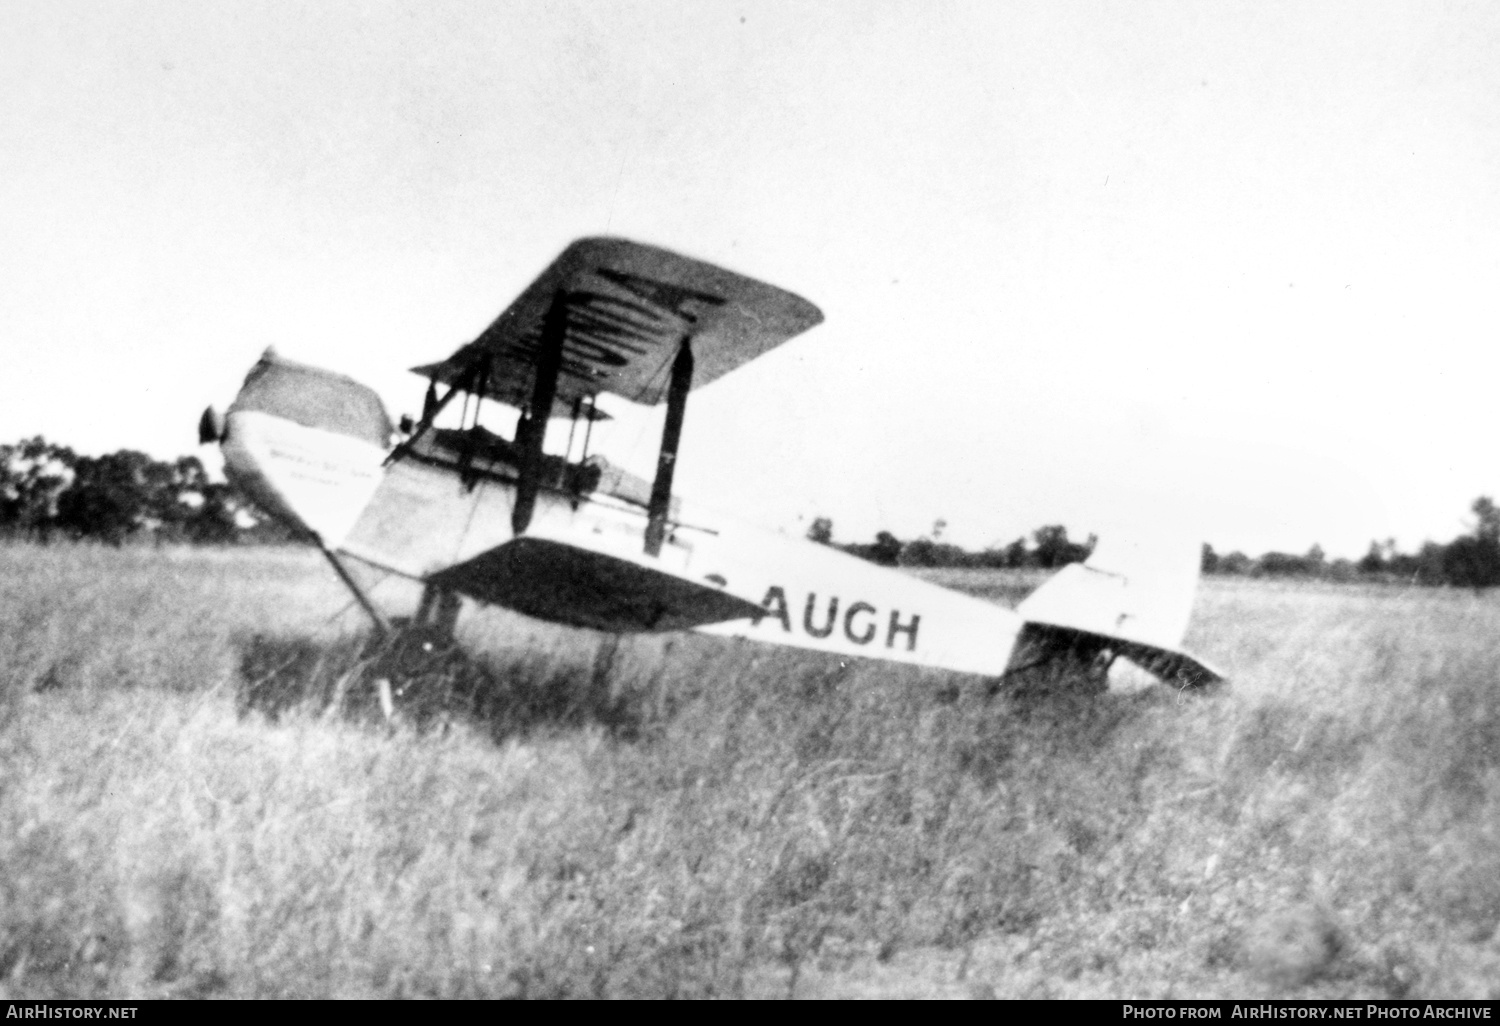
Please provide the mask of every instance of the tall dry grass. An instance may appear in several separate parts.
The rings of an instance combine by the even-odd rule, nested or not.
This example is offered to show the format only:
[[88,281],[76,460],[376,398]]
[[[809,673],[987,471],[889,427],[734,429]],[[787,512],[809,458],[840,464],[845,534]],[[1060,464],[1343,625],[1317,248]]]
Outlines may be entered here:
[[[358,638],[332,575],[307,553],[198,553],[0,548],[0,986],[8,996],[779,996],[783,995],[1218,996],[1491,996],[1500,972],[1500,716],[1500,603],[1468,593],[1208,585],[1188,644],[1235,675],[1232,692],[1206,701],[1157,688],[1117,690],[1097,699],[992,694],[987,681],[687,637],[626,641],[601,689],[594,636],[561,632],[494,613],[465,614],[465,651],[375,659]],[[371,684],[378,673],[406,692],[395,724],[379,715]],[[963,583],[999,596],[1014,586],[997,578]]]

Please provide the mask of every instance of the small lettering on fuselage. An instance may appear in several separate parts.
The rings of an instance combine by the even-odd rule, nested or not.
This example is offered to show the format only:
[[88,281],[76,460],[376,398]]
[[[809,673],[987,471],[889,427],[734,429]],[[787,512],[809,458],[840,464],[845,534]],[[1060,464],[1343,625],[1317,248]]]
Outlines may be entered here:
[[[876,640],[881,628],[885,626],[885,647],[893,650],[899,637],[905,638],[905,651],[915,651],[921,617],[914,612],[904,623],[900,609],[892,609],[888,618],[882,622],[877,607],[863,601],[856,601],[845,606],[837,596],[831,596],[823,603],[816,593],[809,593],[802,610],[801,625],[803,632],[815,639],[829,639],[839,627],[845,639],[857,645],[868,645]],[[767,617],[777,620],[788,634],[793,631],[792,616],[784,588],[772,585],[763,600],[761,612],[752,617],[752,626],[758,626]]]

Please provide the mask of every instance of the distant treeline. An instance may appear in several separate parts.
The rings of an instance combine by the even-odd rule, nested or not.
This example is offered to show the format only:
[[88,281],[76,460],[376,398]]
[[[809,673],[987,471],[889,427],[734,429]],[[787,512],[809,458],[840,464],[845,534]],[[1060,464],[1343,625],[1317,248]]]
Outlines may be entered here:
[[198,458],[190,456],[163,463],[137,451],[123,450],[97,457],[83,456],[39,436],[13,444],[0,445],[0,537],[48,542],[55,540],[95,540],[117,545],[136,540],[208,544],[277,542],[290,540],[290,532],[255,510],[252,503],[228,483],[210,481]]
[[[188,455],[166,463],[135,451],[123,450],[97,457],[83,456],[39,436],[13,444],[0,444],[0,538],[36,540],[89,539],[118,545],[130,541],[212,544],[280,543],[293,539],[286,528],[263,514],[229,483],[210,481],[199,459]],[[1254,558],[1238,551],[1222,555],[1204,544],[1201,570],[1216,575],[1487,587],[1500,584],[1500,510],[1489,497],[1479,497],[1470,508],[1476,518],[1473,530],[1444,544],[1427,541],[1417,553],[1400,553],[1393,540],[1373,543],[1360,560],[1329,559],[1316,544],[1304,555],[1270,552]],[[904,541],[883,530],[869,543],[835,544],[831,519],[819,516],[808,530],[808,538],[881,565],[938,568],[1053,569],[1088,558],[1097,540],[1073,541],[1063,525],[1046,525],[1005,545],[970,551],[942,539],[946,523],[938,519],[928,535]]]
[[834,544],[832,521],[824,516],[815,519],[806,536],[812,541],[833,546],[851,554],[881,565],[935,568],[944,567],[1006,569],[1039,568],[1050,569],[1085,560],[1093,550],[1097,539],[1092,535],[1083,543],[1072,541],[1063,525],[1049,525],[1034,531],[1031,539],[1018,538],[1007,545],[971,551],[942,540],[945,521],[937,520],[930,535],[904,541],[885,531],[879,532],[872,543]]
[[[1318,544],[1302,555],[1270,552],[1254,558],[1237,551],[1220,556],[1210,544],[1203,545],[1201,568],[1205,574],[1262,578],[1308,579],[1341,582],[1368,581],[1481,588],[1500,584],[1500,510],[1489,497],[1479,497],[1470,508],[1476,518],[1473,530],[1445,544],[1427,541],[1417,553],[1402,553],[1393,540],[1372,543],[1366,555],[1357,561],[1341,558],[1329,560]],[[1054,568],[1086,559],[1095,546],[1095,536],[1082,543],[1071,541],[1065,527],[1051,524],[1034,532],[1030,540],[1021,537],[1007,545],[971,551],[941,540],[944,521],[938,521],[930,535],[905,542],[882,530],[872,543],[834,544],[832,520],[819,516],[807,533],[810,540],[833,546],[870,561],[889,566],[979,568]]]
[[1367,554],[1357,561],[1342,558],[1328,560],[1319,546],[1314,546],[1304,555],[1271,552],[1254,559],[1238,551],[1219,556],[1209,544],[1203,547],[1202,571],[1211,575],[1320,579],[1338,582],[1361,581],[1483,588],[1500,584],[1500,521],[1496,518],[1494,505],[1488,497],[1480,497],[1472,507],[1479,519],[1474,530],[1445,544],[1426,541],[1416,553],[1400,552],[1392,539],[1385,542],[1372,541]]

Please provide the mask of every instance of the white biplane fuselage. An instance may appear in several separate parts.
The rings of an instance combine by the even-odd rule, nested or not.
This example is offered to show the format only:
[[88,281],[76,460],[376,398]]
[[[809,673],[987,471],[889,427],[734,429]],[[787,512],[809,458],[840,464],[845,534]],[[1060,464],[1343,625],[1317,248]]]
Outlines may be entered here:
[[[417,369],[433,382],[422,422],[398,442],[374,393],[350,379],[281,359],[268,350],[215,435],[221,442],[228,472],[262,507],[314,538],[379,626],[384,618],[347,569],[348,558],[423,583],[433,595],[461,595],[554,622],[616,633],[687,629],[846,656],[872,658],[998,677],[1021,666],[1065,658],[1097,666],[1101,657],[1126,656],[1165,678],[1192,685],[1217,679],[1217,674],[1179,649],[1197,580],[1196,545],[1178,547],[1178,559],[1116,547],[1115,557],[1067,568],[1015,611],[864,561],[830,547],[695,513],[671,494],[672,469],[688,391],[822,320],[815,308],[789,293],[665,251],[619,240],[591,239],[575,243],[483,334],[444,363]],[[597,458],[574,462],[542,452],[547,412],[602,417],[592,403],[599,391],[668,401],[668,418],[656,481],[648,484]],[[497,437],[477,425],[441,430],[433,422],[447,400],[460,393],[503,401],[525,411],[515,441]]]

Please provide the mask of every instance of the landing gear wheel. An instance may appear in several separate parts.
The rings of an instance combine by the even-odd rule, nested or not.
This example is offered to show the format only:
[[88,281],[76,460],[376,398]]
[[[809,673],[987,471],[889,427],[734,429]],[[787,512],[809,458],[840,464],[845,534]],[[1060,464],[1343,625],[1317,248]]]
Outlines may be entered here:
[[1089,663],[1083,674],[1082,690],[1088,695],[1101,695],[1108,691],[1109,684],[1109,671],[1118,655],[1107,647],[1098,652]]
[[446,706],[458,673],[456,664],[465,661],[457,649],[454,633],[461,608],[461,598],[456,593],[429,584],[425,588],[416,613],[409,621],[393,621],[393,633],[380,644],[368,671],[374,679],[376,695],[382,713],[387,722],[396,719],[405,708]]

